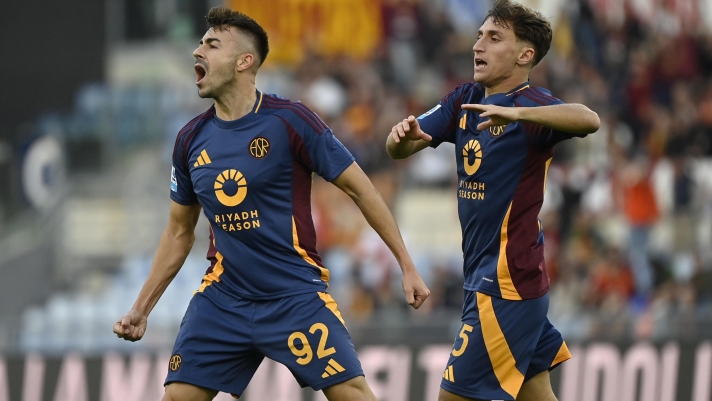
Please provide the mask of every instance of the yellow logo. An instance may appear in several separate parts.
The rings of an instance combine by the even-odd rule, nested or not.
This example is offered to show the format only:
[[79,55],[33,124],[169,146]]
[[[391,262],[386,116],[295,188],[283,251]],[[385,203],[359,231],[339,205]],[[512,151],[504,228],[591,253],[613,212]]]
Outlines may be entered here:
[[333,359],[329,359],[329,360],[324,373],[322,374],[322,378],[326,378],[330,376],[335,375],[344,371],[345,371],[345,368],[344,368]]
[[451,365],[449,366],[448,366],[443,375],[443,378],[454,383],[455,382],[454,375],[454,370],[452,365]]
[[270,148],[270,143],[266,138],[262,137],[257,137],[252,140],[249,146],[249,150],[251,155],[256,158],[262,158],[266,156],[269,152]]
[[493,126],[489,127],[489,131],[491,135],[496,137],[500,135],[505,131],[506,127],[506,125],[503,125],[499,126]]
[[211,160],[208,155],[206,150],[204,149],[203,149],[193,167],[197,167],[211,163]]
[[182,362],[182,358],[177,354],[176,354],[171,357],[169,364],[169,369],[174,372],[178,370],[180,367]]
[[[242,173],[234,169],[224,170],[221,174],[220,173],[217,177],[214,184],[215,193],[218,199],[223,205],[231,207],[239,205],[245,198],[247,193],[247,183],[245,178]],[[228,195],[224,192],[223,187],[227,180],[235,181],[237,185],[237,192],[233,195]]]
[[[463,158],[463,163],[465,171],[468,175],[472,175],[476,173],[480,166],[482,159],[482,150],[479,141],[475,140],[470,140],[464,147],[462,152]],[[474,153],[474,161],[470,164],[470,152]]]
[[467,114],[464,114],[461,118],[459,122],[459,127],[462,129],[466,129],[467,118]]

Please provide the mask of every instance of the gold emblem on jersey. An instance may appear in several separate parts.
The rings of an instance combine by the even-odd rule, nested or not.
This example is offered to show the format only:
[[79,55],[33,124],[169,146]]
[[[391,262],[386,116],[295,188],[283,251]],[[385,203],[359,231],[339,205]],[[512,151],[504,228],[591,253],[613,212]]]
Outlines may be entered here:
[[249,150],[251,155],[256,158],[262,158],[266,156],[269,152],[271,146],[269,142],[266,138],[262,137],[255,137],[251,142],[249,146]]
[[169,369],[174,372],[178,370],[180,367],[182,363],[182,359],[180,355],[176,354],[171,357],[169,364]]
[[[221,174],[220,173],[217,177],[214,184],[215,193],[218,200],[224,205],[230,207],[237,206],[245,199],[247,192],[247,183],[245,178],[242,173],[234,169],[224,170]],[[235,181],[237,185],[237,192],[233,195],[227,195],[223,189],[224,184],[230,180]]]
[[491,135],[495,137],[500,136],[505,131],[506,127],[506,125],[502,125],[500,126],[493,126],[489,127],[490,136]]
[[[478,140],[470,140],[464,147],[462,151],[463,159],[463,164],[465,171],[468,175],[472,175],[476,173],[480,166],[482,159],[482,151],[481,146]],[[474,161],[470,164],[470,156],[471,152],[474,156]]]

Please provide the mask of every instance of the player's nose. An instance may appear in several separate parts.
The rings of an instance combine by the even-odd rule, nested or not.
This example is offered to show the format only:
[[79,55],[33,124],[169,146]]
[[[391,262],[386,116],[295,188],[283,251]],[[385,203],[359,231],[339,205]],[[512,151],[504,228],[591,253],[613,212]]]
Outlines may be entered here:
[[197,59],[203,59],[204,57],[204,56],[201,51],[201,47],[199,47],[195,49],[193,53],[193,57]]
[[482,52],[484,51],[481,41],[482,43],[481,39],[478,39],[473,46],[472,51],[476,54],[480,52]]

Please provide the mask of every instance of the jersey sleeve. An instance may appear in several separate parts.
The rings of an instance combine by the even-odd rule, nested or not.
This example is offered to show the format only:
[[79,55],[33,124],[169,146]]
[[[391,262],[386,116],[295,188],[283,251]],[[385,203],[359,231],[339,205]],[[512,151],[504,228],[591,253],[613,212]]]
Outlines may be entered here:
[[[541,125],[525,122],[524,125],[526,130],[530,135],[530,140],[539,147],[545,148],[549,148],[564,140],[576,137],[584,138],[588,134],[574,134],[557,130]],[[560,99],[553,97],[547,89],[535,87],[525,93],[525,95],[531,104],[525,105],[530,107],[545,106],[564,104]]]
[[460,85],[451,91],[434,107],[417,118],[420,125],[421,130],[432,137],[431,147],[436,148],[443,142],[455,143],[458,118],[463,95],[465,91],[465,85]]
[[295,107],[290,114],[282,118],[286,125],[290,139],[290,145],[294,158],[309,169],[328,181],[335,179],[348,167],[353,163],[355,159],[342,143],[337,139],[330,128],[313,112],[299,103],[295,103]]
[[187,150],[184,148],[188,145],[183,141],[184,137],[179,134],[174,147],[170,183],[170,196],[173,201],[183,205],[189,205],[197,203],[197,197],[193,188],[193,184],[191,180],[187,163],[187,157],[185,157]]

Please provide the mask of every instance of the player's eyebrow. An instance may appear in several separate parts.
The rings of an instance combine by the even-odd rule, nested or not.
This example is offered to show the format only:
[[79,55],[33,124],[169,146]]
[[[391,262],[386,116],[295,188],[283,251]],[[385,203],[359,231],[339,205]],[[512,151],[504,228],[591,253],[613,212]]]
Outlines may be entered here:
[[[213,42],[222,42],[217,38],[207,38],[206,40],[205,38],[205,43],[209,44]],[[199,43],[201,45],[203,45],[204,41],[201,39]]]
[[[502,31],[494,30],[488,30],[485,32],[491,36],[496,35],[502,35],[503,33]],[[484,34],[482,30],[478,30],[478,36]]]

